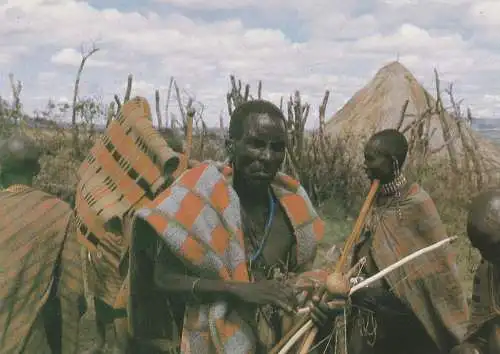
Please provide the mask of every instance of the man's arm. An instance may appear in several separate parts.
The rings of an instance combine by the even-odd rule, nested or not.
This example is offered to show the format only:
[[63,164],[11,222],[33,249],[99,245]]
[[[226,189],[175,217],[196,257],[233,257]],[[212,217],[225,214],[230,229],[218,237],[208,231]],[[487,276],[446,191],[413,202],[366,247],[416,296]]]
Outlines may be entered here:
[[184,299],[195,301],[205,304],[220,301],[225,301],[233,303],[238,302],[260,305],[273,304],[279,306],[287,311],[292,312],[296,305],[293,288],[278,281],[274,280],[266,280],[255,283],[242,282],[238,281],[227,281],[216,279],[208,279],[200,277],[196,277],[188,273],[183,264],[162,246],[163,249],[157,254],[154,264],[154,284],[160,289],[172,294],[176,294]]
[[180,273],[176,273],[172,268],[164,269],[161,262],[155,262],[154,275],[154,282],[157,287],[169,293],[175,293],[187,299],[191,298],[202,303],[208,303],[220,300],[235,301],[235,294],[234,287],[238,285],[229,282],[210,279],[204,279]]

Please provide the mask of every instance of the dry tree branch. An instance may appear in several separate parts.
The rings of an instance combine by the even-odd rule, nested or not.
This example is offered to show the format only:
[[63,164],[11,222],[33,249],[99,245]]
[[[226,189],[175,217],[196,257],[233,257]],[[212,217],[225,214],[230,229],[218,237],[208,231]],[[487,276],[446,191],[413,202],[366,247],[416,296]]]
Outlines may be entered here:
[[114,96],[114,99],[117,105],[117,110],[119,111],[121,108],[121,102],[118,95],[116,93]]
[[156,113],[158,125],[158,128],[161,132],[162,126],[162,119],[160,105],[160,94],[158,89],[156,89],[155,92],[155,103]]
[[106,128],[109,127],[109,126],[111,123],[115,113],[115,102],[111,102],[109,105],[107,115]]
[[430,150],[429,152],[431,155],[439,152],[449,145],[449,144],[453,143],[454,139],[454,137],[451,137],[450,139],[446,141],[440,146]]
[[407,99],[403,105],[401,111],[400,118],[396,127],[396,130],[400,131],[403,124],[404,120],[407,115],[406,114],[407,108],[409,104],[409,100]]
[[402,129],[399,131],[404,134],[409,131],[409,130],[422,123],[426,118],[432,114],[432,110],[431,108],[427,108],[418,118],[414,120]]
[[12,109],[12,117],[15,123],[16,121],[17,123],[18,117],[22,119],[21,108],[21,103],[20,96],[22,89],[22,85],[21,81],[17,80],[17,82],[15,81],[13,72],[9,74],[9,79],[13,96]]
[[[448,88],[445,91],[449,98],[453,111],[453,116],[464,151],[464,164],[467,169],[470,182],[474,181],[473,174],[475,174],[476,188],[481,189],[484,183],[482,162],[481,157],[473,136],[469,134],[463,129],[463,124],[470,118],[464,118],[461,107],[462,100],[457,102],[455,99],[453,89],[453,84],[450,84]],[[470,110],[468,110],[468,114],[470,115]]]
[[326,118],[325,120],[326,112],[326,108],[328,103],[330,92],[329,90],[326,90],[321,104],[319,108],[319,136],[322,152],[323,155],[326,156],[327,152],[325,141],[325,134]]
[[[127,80],[127,84],[123,102],[124,103],[130,100],[131,93],[132,87],[133,75],[131,74],[129,74]],[[118,95],[116,93],[114,96],[114,99],[118,107],[118,112],[121,108],[121,106],[122,104]]]
[[184,129],[186,129],[187,120],[186,113],[183,106],[180,91],[176,81],[175,82],[175,79],[173,83],[176,94],[176,98],[179,109],[184,126]]
[[79,86],[81,78],[82,73],[86,62],[89,58],[99,50],[94,44],[92,49],[85,54],[82,48],[82,56],[80,64],[77,73],[74,86],[73,98],[72,117],[71,121],[72,127],[73,148],[76,156],[79,157],[80,155],[80,150],[78,138],[78,128],[76,123],[77,101],[79,90]]
[[167,96],[165,104],[165,124],[167,128],[168,126],[169,108],[171,98],[173,83],[174,85],[174,78],[172,75],[170,78],[168,91],[167,92]]
[[[446,119],[446,112],[443,105],[441,95],[440,82],[439,75],[436,69],[434,69],[435,78],[436,94],[437,99],[436,102],[436,109],[440,120],[444,138],[446,143],[455,136],[452,136],[448,122]],[[445,146],[447,147],[448,153],[450,160],[451,167],[453,172],[458,174],[459,170],[457,154],[454,144],[448,143]]]
[[125,94],[123,103],[124,102],[125,103],[130,100],[131,93],[132,87],[132,82],[133,78],[132,74],[129,74],[127,80],[127,85]]

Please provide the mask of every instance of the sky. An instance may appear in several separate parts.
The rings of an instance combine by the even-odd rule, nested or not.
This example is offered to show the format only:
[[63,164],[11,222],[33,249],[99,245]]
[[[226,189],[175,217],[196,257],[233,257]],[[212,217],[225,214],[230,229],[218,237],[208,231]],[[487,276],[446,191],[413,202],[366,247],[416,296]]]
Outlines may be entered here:
[[[100,49],[89,59],[83,73],[80,91],[80,97],[96,97],[108,104],[115,93],[123,97],[128,74],[134,75],[133,94],[147,97],[153,103],[155,89],[159,89],[163,106],[166,101],[169,80],[172,75],[183,92],[183,98],[192,97],[203,107],[205,120],[209,125],[217,125],[221,114],[227,119],[226,97],[230,73],[250,85],[255,95],[259,79],[263,81],[263,97],[278,104],[281,96],[288,96],[298,89],[311,108],[308,126],[317,126],[317,110],[326,89],[331,91],[327,113],[329,117],[371,79],[381,66],[398,59],[429,89],[433,89],[433,69],[437,68],[444,83],[453,83],[457,95],[476,117],[500,119],[500,1],[465,0],[220,0],[0,0],[0,96],[10,98],[9,72],[24,84],[21,96],[26,112],[44,108],[48,100],[60,101],[71,100],[75,76],[83,54],[94,46]],[[175,113],[175,105],[171,102],[170,111]]]

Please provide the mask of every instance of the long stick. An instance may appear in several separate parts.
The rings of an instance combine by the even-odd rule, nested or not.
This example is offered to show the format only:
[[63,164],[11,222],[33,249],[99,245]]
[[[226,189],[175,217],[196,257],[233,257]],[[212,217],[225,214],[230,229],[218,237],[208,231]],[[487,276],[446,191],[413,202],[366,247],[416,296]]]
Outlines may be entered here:
[[286,354],[304,334],[312,328],[313,328],[313,324],[312,320],[308,320],[291,338],[283,347],[279,352],[278,354]]
[[366,217],[371,209],[372,204],[378,190],[379,184],[380,184],[379,180],[374,180],[371,186],[370,190],[364,203],[361,209],[358,217],[351,233],[347,239],[342,252],[340,256],[339,260],[336,265],[336,271],[341,272],[345,265],[353,247],[358,240],[365,222]]
[[[343,268],[354,245],[359,237],[366,218],[371,208],[372,203],[375,197],[380,183],[378,180],[374,180],[372,184],[369,192],[351,233],[346,240],[342,253],[338,262],[336,265],[336,269],[338,270]],[[270,352],[270,354],[278,354],[283,347],[294,335],[296,331],[300,329],[306,323],[309,317],[307,316],[299,320],[299,322],[290,329],[273,348]],[[317,333],[314,329],[310,334],[313,339]]]
[[[373,180],[370,190],[362,207],[351,234],[349,236],[344,246],[343,251],[338,262],[337,262],[335,271],[341,273],[354,246],[358,241],[364,225],[366,217],[370,211],[380,183],[379,180]],[[304,354],[308,353],[313,343],[318,331],[318,328],[314,327],[307,336],[299,353]]]
[[[372,276],[364,280],[350,289],[349,296],[350,296],[357,291],[384,277],[389,273],[417,258],[425,254],[435,250],[457,239],[457,236],[453,236],[437,242],[421,249],[405,257],[393,264],[389,266]],[[308,331],[303,328],[311,328],[312,321],[308,321],[290,340],[286,345],[286,348],[290,348],[300,339],[299,332],[303,335]],[[310,308],[303,308],[298,310],[298,313],[306,313],[310,312]],[[338,301],[333,301],[327,304],[332,305],[338,304]],[[286,354],[287,351],[280,350],[279,354]],[[293,341],[293,343],[289,343]]]
[[381,271],[370,277],[364,280],[351,288],[349,295],[351,295],[355,292],[362,288],[367,286],[376,281],[382,278],[394,270],[426,253],[433,251],[441,247],[446,244],[451,242],[457,239],[457,236],[452,236],[437,242],[433,244],[423,248],[405,257],[393,264],[385,268]]

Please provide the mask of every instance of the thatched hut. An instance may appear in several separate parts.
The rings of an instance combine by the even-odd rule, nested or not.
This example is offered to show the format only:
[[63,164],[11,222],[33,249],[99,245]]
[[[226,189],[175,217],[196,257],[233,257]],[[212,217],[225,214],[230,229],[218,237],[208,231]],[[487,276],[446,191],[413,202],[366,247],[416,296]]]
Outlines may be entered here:
[[[450,165],[458,171],[467,167],[479,171],[492,173],[500,171],[500,147],[487,138],[472,130],[467,117],[450,113],[444,109],[440,96],[434,97],[421,85],[408,69],[398,62],[392,62],[379,70],[371,81],[354,95],[326,124],[325,129],[326,133],[335,136],[349,134],[353,134],[360,137],[359,144],[363,142],[365,138],[379,130],[389,128],[397,128],[405,132],[411,143],[414,155],[418,150],[420,158],[425,160],[437,157],[445,157],[450,159]],[[362,149],[359,145],[359,158],[361,158]]]

